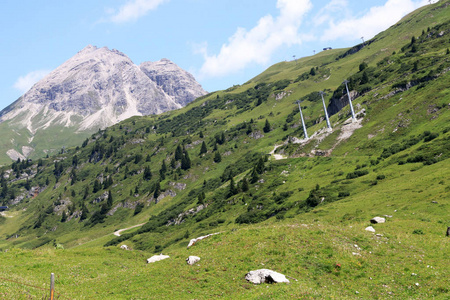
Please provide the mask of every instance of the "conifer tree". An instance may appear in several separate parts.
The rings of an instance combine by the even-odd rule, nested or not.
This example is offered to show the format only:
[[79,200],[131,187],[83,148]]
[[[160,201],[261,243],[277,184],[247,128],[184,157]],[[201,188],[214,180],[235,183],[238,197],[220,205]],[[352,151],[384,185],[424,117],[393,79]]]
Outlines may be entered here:
[[246,134],[248,135],[253,132],[252,127],[250,123],[248,125],[247,123],[247,127]]
[[155,188],[153,195],[156,203],[158,197],[159,197],[161,193],[161,189],[160,182],[158,181],[155,187]]
[[229,197],[236,195],[238,192],[238,190],[237,189],[233,178],[231,178],[230,181],[228,196]]
[[180,145],[178,145],[175,152],[175,160],[177,160],[177,161],[182,159],[183,155],[183,151]]
[[99,189],[100,191],[102,187],[100,181],[97,179],[95,179],[93,189],[93,193],[95,193],[99,191]]
[[207,153],[207,147],[205,142],[203,140],[201,147],[199,155],[201,155]]
[[190,169],[191,167],[191,161],[190,159],[187,151],[184,151],[184,153],[182,157],[181,164],[181,169],[186,170]]
[[108,209],[112,207],[113,201],[113,199],[112,194],[110,189],[108,192],[107,205]]
[[263,130],[266,134],[267,133],[271,131],[271,126],[268,120],[269,119],[266,119],[265,124],[264,128],[263,126]]
[[258,172],[256,171],[256,167],[254,168],[253,169],[251,174],[250,183],[254,184],[255,183],[259,180]]
[[167,171],[167,167],[165,163],[165,160],[163,159],[160,171],[159,172],[161,180],[164,180],[165,179],[165,175]]
[[246,178],[245,177],[242,181],[242,183],[241,188],[243,192],[246,192],[250,189],[249,188],[248,182]]
[[152,178],[152,174],[149,166],[146,166],[144,170],[143,177],[144,180],[148,181]]
[[63,211],[61,219],[61,223],[62,223],[66,222],[67,218],[66,212],[64,211]]
[[220,154],[218,150],[217,152],[216,150],[215,155],[213,159],[215,163],[217,163],[221,162],[221,158],[222,159]]
[[258,160],[258,162],[255,168],[255,169],[258,174],[262,174],[265,171],[264,160],[262,157]]

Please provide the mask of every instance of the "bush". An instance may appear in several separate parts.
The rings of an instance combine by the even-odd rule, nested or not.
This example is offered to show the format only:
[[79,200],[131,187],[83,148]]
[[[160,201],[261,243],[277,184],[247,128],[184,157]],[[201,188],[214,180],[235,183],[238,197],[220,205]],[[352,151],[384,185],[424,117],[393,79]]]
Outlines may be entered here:
[[424,235],[424,233],[422,229],[416,229],[411,233],[419,235]]
[[346,175],[346,179],[352,179],[360,177],[368,174],[369,173],[368,170],[356,170],[356,171],[349,173]]
[[350,192],[345,191],[341,191],[340,193],[339,191],[338,197],[341,198],[347,197],[350,196]]

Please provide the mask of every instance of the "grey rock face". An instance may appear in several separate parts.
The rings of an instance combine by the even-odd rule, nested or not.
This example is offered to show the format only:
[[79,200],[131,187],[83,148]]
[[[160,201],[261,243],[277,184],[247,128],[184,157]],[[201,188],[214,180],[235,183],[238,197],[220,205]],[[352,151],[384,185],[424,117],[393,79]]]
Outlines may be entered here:
[[135,65],[126,55],[116,50],[111,50],[105,47],[99,48],[89,45],[61,65],[37,83],[27,92],[15,102],[0,112],[0,123],[7,121],[16,130],[27,129],[32,140],[38,131],[46,130],[54,125],[73,128],[74,132],[87,132],[91,133],[99,129],[103,129],[125,119],[134,116],[157,114],[182,107],[196,98],[206,93],[196,81],[193,76],[166,59],[154,63],[150,62],[144,63],[140,66]]
[[179,67],[168,59],[161,59],[160,61],[154,62],[145,62],[140,65],[140,69],[166,93],[174,98],[175,102],[184,106],[195,99],[206,94],[202,87],[196,81],[192,75]]
[[[116,50],[87,46],[32,87],[14,106],[8,113],[2,114],[0,121],[10,120],[17,116],[22,115],[21,122],[32,132],[48,126],[57,122],[66,126],[79,126],[79,130],[105,128],[131,116],[157,114],[182,107],[196,98],[206,93],[191,75],[168,60],[164,60],[154,63],[143,63],[142,69],[134,64],[127,56]],[[74,116],[80,117],[82,122],[74,122]]]

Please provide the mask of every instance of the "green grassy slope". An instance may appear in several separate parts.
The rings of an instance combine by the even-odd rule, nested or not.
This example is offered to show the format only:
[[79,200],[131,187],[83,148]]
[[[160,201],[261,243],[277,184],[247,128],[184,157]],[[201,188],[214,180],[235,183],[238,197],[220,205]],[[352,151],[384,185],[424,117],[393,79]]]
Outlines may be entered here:
[[[450,39],[449,0],[417,10],[385,32],[379,34],[364,47],[326,51],[297,61],[279,63],[245,84],[199,98],[183,109],[158,116],[132,118],[89,137],[82,145],[46,159],[17,163],[1,169],[0,200],[11,208],[0,219],[0,249],[10,249],[0,254],[5,267],[0,270],[0,278],[12,274],[15,282],[5,282],[1,293],[41,297],[41,290],[24,288],[22,283],[43,287],[50,272],[56,272],[58,291],[67,298],[129,299],[154,298],[208,299],[213,297],[266,299],[315,298],[448,298],[449,238],[444,235],[449,222],[450,188],[450,126],[449,102]],[[321,100],[316,92],[325,89],[328,108],[343,101],[343,79],[349,79],[358,120],[351,123],[348,104],[331,117],[333,132],[326,131]],[[246,272],[260,268],[269,268],[297,279],[290,284],[253,286],[243,279]],[[304,141],[296,99],[303,99],[302,106],[311,139]],[[388,215],[386,223],[374,225],[376,234],[365,231],[371,217]],[[146,266],[145,259],[160,252],[172,256],[169,260]],[[187,249],[189,239],[215,232],[222,232]],[[189,254],[202,257],[198,266],[187,266],[184,261]],[[128,230],[119,238],[112,234],[115,230],[143,223],[146,225]],[[134,251],[119,250],[121,244],[129,245]],[[279,144],[275,152],[285,159],[269,154]],[[200,153],[204,142],[207,152]]]

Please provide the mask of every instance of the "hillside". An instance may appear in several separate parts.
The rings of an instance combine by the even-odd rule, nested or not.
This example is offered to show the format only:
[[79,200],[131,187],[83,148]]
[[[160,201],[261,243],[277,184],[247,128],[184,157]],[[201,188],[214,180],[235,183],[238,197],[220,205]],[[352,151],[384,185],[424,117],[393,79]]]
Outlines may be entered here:
[[0,148],[0,163],[11,163],[19,158],[23,160],[28,158],[37,159],[54,153],[63,147],[76,146],[93,133],[133,116],[157,114],[182,107],[196,98],[206,93],[192,75],[165,58],[157,62],[144,62],[138,67],[123,52],[88,45],[41,80],[15,102],[0,112],[0,133],[3,138]]
[[[449,237],[444,236],[449,224],[450,186],[450,50],[450,2],[446,0],[419,9],[363,45],[321,52],[314,56],[277,64],[244,84],[203,96],[181,109],[156,116],[133,117],[94,134],[77,147],[62,149],[58,155],[35,161],[19,161],[1,169],[1,202],[11,208],[0,219],[0,248],[8,251],[0,252],[4,267],[0,271],[0,277],[11,277],[0,294],[40,297],[43,292],[34,287],[46,284],[50,272],[57,273],[57,291],[64,297],[80,299],[123,299],[136,298],[209,299],[215,297],[248,299],[337,298],[385,299],[390,297],[402,299],[449,298]],[[246,272],[262,268],[271,269],[289,276],[291,284],[253,285],[244,280]],[[357,119],[352,121],[344,84],[347,78]],[[320,91],[324,91],[332,129],[326,128]],[[168,254],[171,259],[146,265],[145,260],[156,253]],[[310,139],[304,139],[298,106],[299,99]],[[188,248],[190,239],[212,233],[219,233]],[[201,256],[201,262],[191,267],[184,262],[189,255]],[[371,224],[370,220],[376,216],[385,218],[385,223]],[[115,236],[112,232],[144,223]],[[119,249],[126,244],[132,251]],[[364,229],[373,225],[374,233]]]

